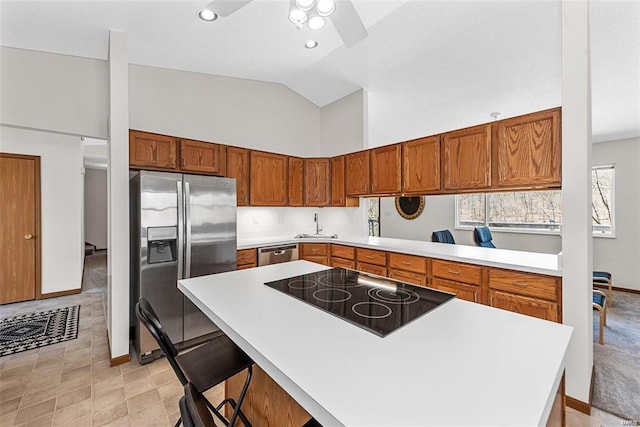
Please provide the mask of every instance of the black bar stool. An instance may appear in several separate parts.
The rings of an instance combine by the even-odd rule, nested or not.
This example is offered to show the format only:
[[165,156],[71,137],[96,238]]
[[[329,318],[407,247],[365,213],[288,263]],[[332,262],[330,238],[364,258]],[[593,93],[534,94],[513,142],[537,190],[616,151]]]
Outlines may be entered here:
[[[202,398],[207,407],[226,425],[233,425],[238,417],[246,426],[251,427],[250,423],[240,409],[247,392],[251,378],[253,361],[225,335],[217,337],[183,353],[178,352],[160,323],[158,317],[148,301],[143,297],[138,302],[135,308],[136,316],[146,327],[157,342],[181,383],[185,388],[190,382],[195,390],[200,394],[230,378],[247,368],[247,377],[237,402],[231,398],[226,398],[215,408],[203,395]],[[219,411],[227,402],[234,410],[232,415],[228,421]],[[178,419],[176,426],[180,425],[182,419]]]

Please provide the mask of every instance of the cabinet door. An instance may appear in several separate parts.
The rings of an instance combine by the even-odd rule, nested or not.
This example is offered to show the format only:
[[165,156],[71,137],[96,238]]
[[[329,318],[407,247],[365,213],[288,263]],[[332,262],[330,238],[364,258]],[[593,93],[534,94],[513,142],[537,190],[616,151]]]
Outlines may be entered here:
[[406,271],[410,271],[412,272],[426,274],[427,270],[426,265],[426,258],[419,256],[395,253],[391,252],[388,255],[388,262],[389,268]]
[[558,301],[559,288],[558,279],[554,277],[528,273],[493,268],[489,270],[489,288],[536,298],[546,299],[552,301]]
[[426,275],[422,274],[389,268],[389,277],[396,280],[403,282],[421,286],[427,286],[427,280]]
[[558,322],[558,304],[551,302],[498,291],[489,290],[490,306],[498,308],[555,322]]
[[301,252],[304,260],[309,256],[329,256],[329,250],[328,248],[329,244],[323,243],[302,243],[301,246]]
[[226,166],[225,155],[225,147],[218,144],[189,140],[181,138],[180,143],[181,171],[215,174],[221,176],[225,175]]
[[462,282],[479,285],[481,284],[482,273],[482,269],[480,266],[456,262],[433,259],[432,262],[432,274],[433,276],[452,280],[458,282]]
[[484,125],[444,134],[442,144],[444,153],[443,164],[443,177],[444,189],[448,190],[467,189],[478,189],[491,187],[491,125]]
[[148,168],[177,169],[177,142],[175,138],[167,136],[137,131],[130,131],[129,136],[129,146],[130,166],[135,167]]
[[355,153],[347,154],[345,157],[345,178],[346,182],[345,186],[347,196],[351,196],[366,195],[370,193],[370,151],[362,151]]
[[387,269],[384,267],[379,265],[367,264],[369,263],[358,262],[357,265],[357,270],[360,271],[381,276],[386,276],[387,274]]
[[331,159],[330,164],[331,162],[331,206],[340,207],[359,207],[359,198],[353,197],[346,197],[345,186],[345,156],[338,156]]
[[401,144],[392,145],[381,147],[371,150],[371,189],[373,193],[380,194],[389,194],[400,193],[401,189]]
[[543,186],[556,187],[561,185],[561,147],[560,114],[559,109],[555,109],[504,120],[497,123],[496,153],[497,159],[497,186]]
[[440,136],[434,136],[406,142],[402,144],[403,166],[402,181],[402,192],[413,193],[429,192],[440,189]]
[[434,289],[455,294],[458,298],[473,302],[480,302],[480,286],[476,286],[438,278],[434,278],[431,285]]
[[386,267],[387,263],[387,256],[386,252],[382,251],[363,248],[357,248],[356,253],[356,257],[359,262],[363,262],[369,264],[374,264]]
[[257,265],[257,253],[256,249],[246,249],[242,250],[237,250],[237,261],[238,269],[256,267]]
[[345,259],[353,260],[355,257],[355,247],[333,244],[331,246],[331,253],[332,257],[335,257]]
[[332,267],[337,268],[345,268],[354,270],[355,268],[355,261],[346,259],[332,257],[331,260]]
[[330,174],[329,159],[305,159],[305,206],[329,206],[330,202]]
[[232,178],[236,178],[237,200],[237,206],[247,206],[249,203],[249,153],[247,149],[232,147],[226,147],[226,176]]
[[287,189],[288,167],[287,156],[271,153],[255,151],[250,151],[250,204],[258,206],[286,206],[288,193]]
[[289,206],[303,206],[304,200],[304,194],[303,190],[304,186],[304,159],[292,157],[289,157],[288,161],[289,169],[288,202]]

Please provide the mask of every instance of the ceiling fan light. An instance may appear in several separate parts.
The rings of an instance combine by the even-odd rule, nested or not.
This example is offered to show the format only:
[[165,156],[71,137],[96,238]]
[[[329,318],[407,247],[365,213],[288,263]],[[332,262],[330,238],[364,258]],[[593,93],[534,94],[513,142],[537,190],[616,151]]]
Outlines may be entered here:
[[318,42],[316,41],[310,40],[305,43],[305,47],[308,49],[312,49],[318,46]]
[[318,0],[317,6],[316,7],[317,13],[321,16],[329,16],[335,11],[336,5],[334,0]]
[[308,27],[313,30],[318,30],[324,27],[325,23],[325,19],[320,16],[313,16],[308,20],[307,25]]
[[313,8],[315,0],[294,0],[294,3],[296,7],[297,8],[304,11],[307,11]]
[[292,8],[289,13],[289,21],[298,26],[299,26],[303,24],[307,21],[307,14],[303,11],[299,9],[295,8]]
[[197,14],[200,19],[207,22],[215,21],[218,17],[218,15],[209,9],[202,9]]

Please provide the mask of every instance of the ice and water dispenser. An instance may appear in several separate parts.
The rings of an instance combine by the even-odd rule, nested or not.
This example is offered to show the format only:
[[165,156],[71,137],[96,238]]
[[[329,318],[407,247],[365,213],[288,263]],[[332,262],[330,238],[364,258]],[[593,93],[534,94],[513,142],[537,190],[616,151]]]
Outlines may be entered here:
[[148,264],[152,264],[176,261],[177,259],[177,227],[173,226],[168,227],[147,227]]

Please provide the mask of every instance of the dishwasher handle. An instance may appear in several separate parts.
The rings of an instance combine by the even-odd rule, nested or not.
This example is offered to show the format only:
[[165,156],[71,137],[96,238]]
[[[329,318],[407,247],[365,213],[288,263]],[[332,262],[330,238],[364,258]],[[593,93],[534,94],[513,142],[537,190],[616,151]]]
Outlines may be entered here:
[[271,252],[275,255],[280,255],[284,254],[287,250],[290,250],[297,249],[297,243],[292,245],[279,246],[271,247],[259,248],[259,253],[267,253]]

